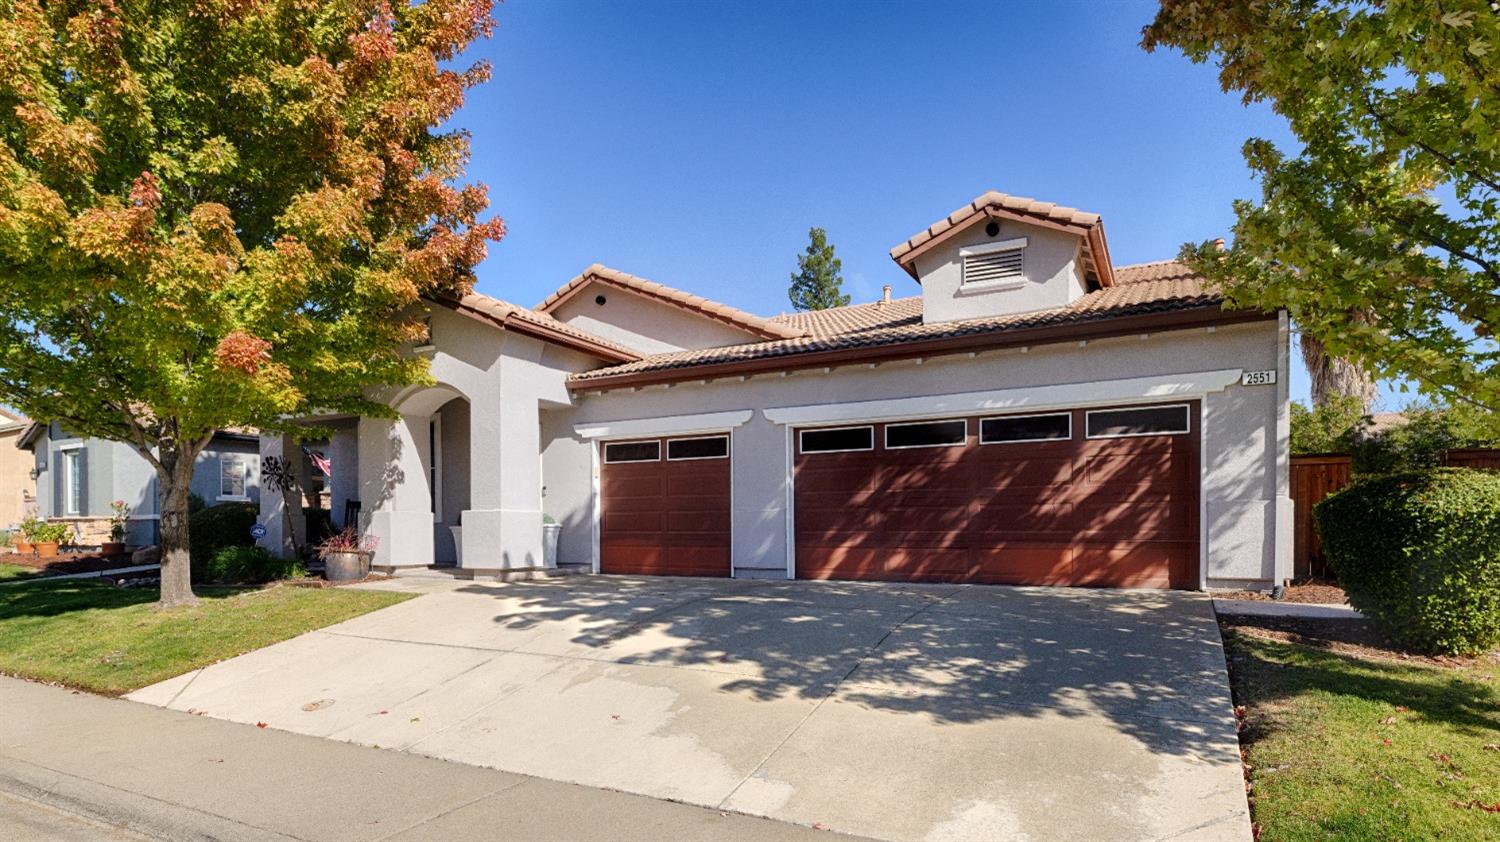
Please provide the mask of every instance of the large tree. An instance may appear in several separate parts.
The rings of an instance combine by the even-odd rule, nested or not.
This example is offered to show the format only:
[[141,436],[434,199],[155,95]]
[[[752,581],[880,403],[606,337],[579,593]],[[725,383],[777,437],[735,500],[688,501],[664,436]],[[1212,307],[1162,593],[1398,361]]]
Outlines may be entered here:
[[803,253],[797,257],[798,271],[792,274],[788,297],[797,311],[818,310],[846,306],[850,303],[850,296],[842,293],[841,260],[835,256],[833,245],[828,242],[825,230],[819,227],[812,227],[809,232],[809,244]]
[[1246,103],[1264,101],[1287,120],[1301,148],[1285,150],[1262,138],[1247,141],[1244,155],[1263,186],[1261,202],[1237,201],[1234,247],[1222,253],[1207,245],[1185,247],[1184,256],[1242,307],[1286,308],[1300,329],[1322,343],[1325,352],[1381,376],[1406,376],[1442,398],[1500,407],[1500,349],[1493,334],[1500,323],[1500,17],[1487,0],[1165,0],[1143,37],[1144,48],[1176,47],[1198,62],[1217,61],[1222,88],[1242,93]]
[[75,433],[128,442],[155,468],[161,497],[162,607],[192,604],[187,548],[187,502],[194,461],[220,426],[249,425],[274,430],[313,410],[388,415],[389,409],[366,398],[375,387],[424,381],[425,362],[401,353],[416,331],[420,297],[466,290],[488,243],[504,233],[499,220],[479,221],[488,201],[483,188],[458,183],[469,153],[466,134],[441,128],[489,68],[448,66],[466,46],[492,29],[491,0],[428,0],[419,4],[337,0],[97,0],[88,3],[8,0],[0,15],[0,395],[34,418],[57,419]]

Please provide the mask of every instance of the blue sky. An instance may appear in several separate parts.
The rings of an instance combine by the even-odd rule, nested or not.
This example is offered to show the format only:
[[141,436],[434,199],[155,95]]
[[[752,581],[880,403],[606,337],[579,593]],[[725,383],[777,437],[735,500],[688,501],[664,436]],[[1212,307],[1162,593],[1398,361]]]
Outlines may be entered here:
[[[495,38],[470,51],[493,62],[494,80],[474,92],[456,122],[474,133],[470,177],[490,184],[492,205],[510,229],[479,270],[479,291],[531,306],[594,261],[766,315],[789,310],[785,288],[812,225],[825,227],[843,262],[846,289],[857,301],[874,300],[887,282],[899,297],[919,288],[888,257],[889,248],[990,188],[1102,213],[1117,265],[1173,257],[1182,242],[1226,235],[1232,222],[1231,200],[1259,196],[1239,151],[1252,134],[1287,142],[1284,124],[1264,106],[1245,108],[1237,96],[1220,93],[1213,67],[1193,65],[1177,53],[1147,54],[1136,45],[1155,3],[633,2],[510,0],[499,7]],[[1306,374],[1294,364],[1293,396],[1306,398]]]

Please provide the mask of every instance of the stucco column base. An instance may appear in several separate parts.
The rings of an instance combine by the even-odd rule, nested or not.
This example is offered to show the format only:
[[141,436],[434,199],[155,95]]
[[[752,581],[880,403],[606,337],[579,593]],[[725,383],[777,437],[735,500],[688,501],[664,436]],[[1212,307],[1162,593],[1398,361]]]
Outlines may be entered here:
[[376,511],[369,515],[368,533],[379,538],[371,565],[382,567],[424,567],[434,563],[433,517],[431,511]]
[[492,570],[544,567],[542,543],[542,513],[538,510],[524,511],[489,509],[472,509],[462,512],[462,565],[463,569]]

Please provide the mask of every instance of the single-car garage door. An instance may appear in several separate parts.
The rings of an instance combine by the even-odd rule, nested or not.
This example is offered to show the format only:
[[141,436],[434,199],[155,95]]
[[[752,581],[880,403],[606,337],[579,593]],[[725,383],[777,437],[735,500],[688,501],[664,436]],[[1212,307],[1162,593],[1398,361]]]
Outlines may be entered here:
[[730,576],[730,459],[728,434],[676,438],[658,438],[603,443],[601,458],[600,570],[605,573],[692,576]]
[[1175,404],[798,429],[795,474],[796,574],[800,578],[1197,588],[1199,542],[1199,430],[1197,401]]

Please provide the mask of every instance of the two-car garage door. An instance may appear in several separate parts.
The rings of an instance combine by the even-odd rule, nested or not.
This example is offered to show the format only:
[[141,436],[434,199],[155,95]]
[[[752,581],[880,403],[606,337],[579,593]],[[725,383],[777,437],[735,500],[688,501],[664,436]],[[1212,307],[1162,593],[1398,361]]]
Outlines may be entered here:
[[1198,587],[1198,405],[1188,404],[961,418],[798,430],[795,476],[796,576],[802,578],[1190,588]]
[[[795,430],[794,499],[795,573],[798,578],[1197,588],[1199,548],[1199,408],[1196,401],[1173,404],[819,427]],[[599,568],[606,573],[724,576],[731,574],[729,435],[608,442],[602,446]]]

